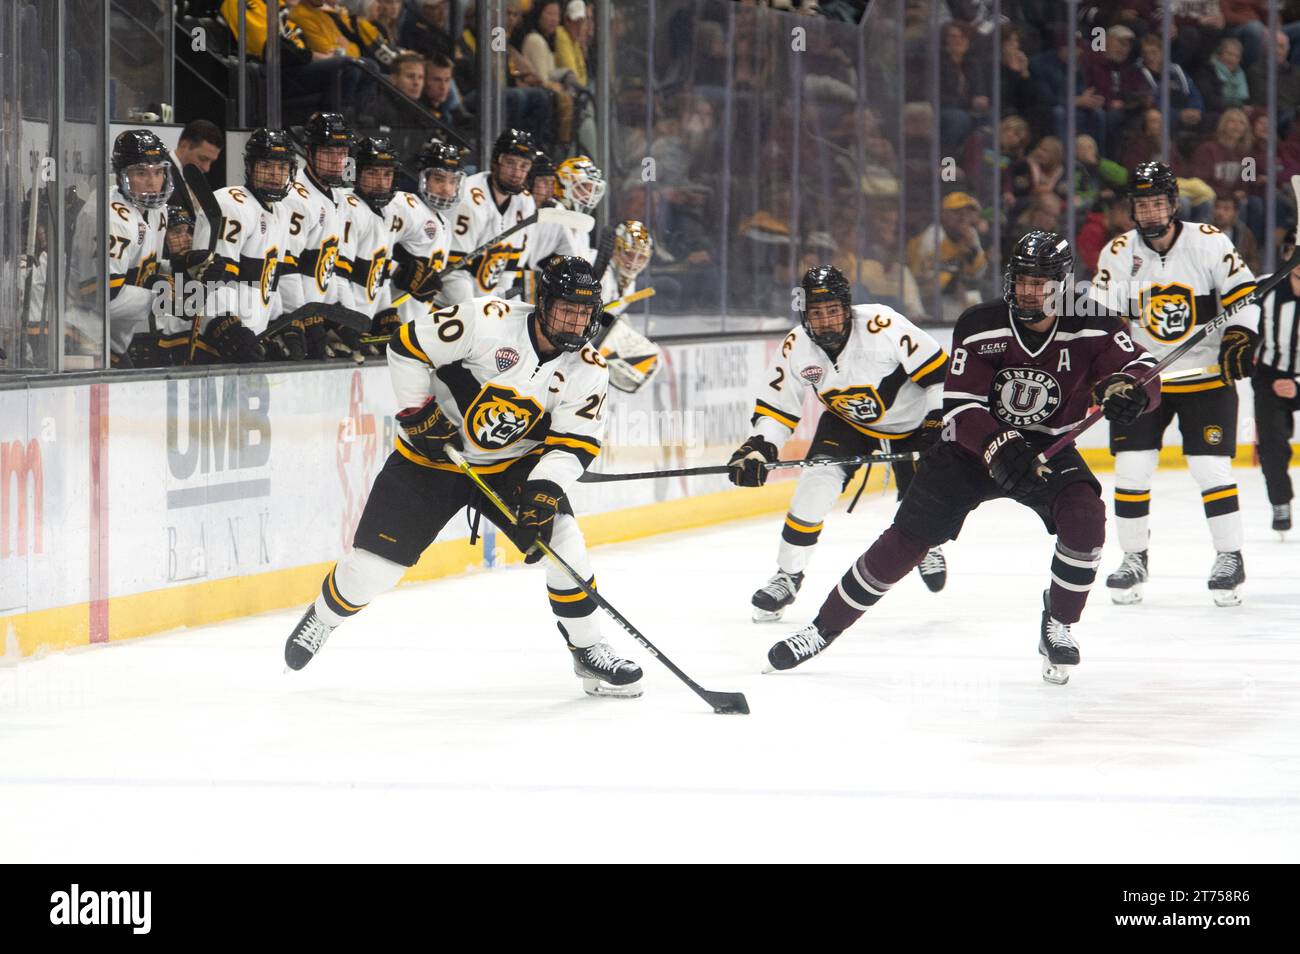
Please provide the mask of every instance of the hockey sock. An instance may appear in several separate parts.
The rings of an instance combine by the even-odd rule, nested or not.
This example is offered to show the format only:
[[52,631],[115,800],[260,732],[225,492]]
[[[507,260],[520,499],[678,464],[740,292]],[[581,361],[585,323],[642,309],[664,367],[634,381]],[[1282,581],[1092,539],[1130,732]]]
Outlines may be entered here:
[[897,582],[919,564],[929,550],[927,545],[891,525],[870,548],[855,561],[823,603],[815,621],[820,629],[839,632],[849,628]]
[[801,476],[784,523],[777,561],[779,569],[791,574],[805,571],[822,530],[825,516],[832,510],[846,480],[841,467],[810,468]]
[[1140,552],[1147,549],[1149,535],[1150,491],[1151,479],[1158,462],[1159,450],[1122,452],[1115,456],[1116,485],[1114,505],[1119,542],[1124,552]]
[[323,581],[320,594],[315,601],[316,615],[333,627],[356,614],[377,596],[396,585],[406,571],[406,567],[360,548],[355,548],[334,566]]
[[1216,552],[1241,551],[1244,536],[1240,513],[1237,487],[1232,478],[1230,458],[1224,457],[1213,457],[1202,455],[1188,457],[1188,467],[1202,492],[1202,503]]
[[[549,559],[545,560],[547,593],[551,610],[558,622],[562,623],[571,643],[580,648],[591,646],[600,640],[599,619],[596,614],[597,604],[578,587],[570,576]],[[556,520],[550,545],[557,554],[584,577],[586,583],[594,589],[596,584],[583,538],[576,519],[563,513]]]
[[1058,494],[1053,506],[1053,518],[1057,528],[1057,541],[1051,567],[1050,602],[1052,617],[1064,623],[1074,623],[1079,620],[1101,561],[1105,530],[1105,506],[1090,485],[1076,482],[1068,486]]

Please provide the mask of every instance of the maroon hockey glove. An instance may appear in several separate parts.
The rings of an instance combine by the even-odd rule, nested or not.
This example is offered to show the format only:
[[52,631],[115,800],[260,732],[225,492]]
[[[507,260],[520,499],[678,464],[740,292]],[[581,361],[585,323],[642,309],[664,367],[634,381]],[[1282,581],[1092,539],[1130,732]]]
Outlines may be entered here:
[[992,479],[1005,494],[1015,500],[1022,500],[1044,485],[1050,469],[1038,462],[1036,453],[1017,429],[1007,429],[996,434],[984,448],[983,460]]
[[421,407],[404,409],[396,415],[396,421],[403,429],[410,443],[421,454],[432,461],[447,460],[445,449],[449,444],[460,450],[459,428],[444,415],[435,399],[431,397]]
[[1100,405],[1107,420],[1122,425],[1132,425],[1147,408],[1150,398],[1145,388],[1136,387],[1135,379],[1129,374],[1116,373],[1108,376],[1095,385],[1092,392],[1094,402]]
[[778,456],[777,448],[770,442],[758,435],[752,436],[733,453],[728,463],[728,479],[737,486],[756,487],[763,485],[767,479],[768,471],[762,464],[774,462]]
[[1224,334],[1220,344],[1219,361],[1222,379],[1228,384],[1232,384],[1239,380],[1250,376],[1254,366],[1254,351],[1259,336],[1249,329],[1241,327],[1230,327]]

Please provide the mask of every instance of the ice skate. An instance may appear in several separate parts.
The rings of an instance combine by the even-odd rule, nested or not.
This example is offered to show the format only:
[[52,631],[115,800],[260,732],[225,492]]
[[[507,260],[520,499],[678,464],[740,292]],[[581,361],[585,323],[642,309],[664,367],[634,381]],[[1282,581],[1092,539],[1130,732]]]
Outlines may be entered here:
[[562,624],[558,625],[573,656],[575,674],[582,680],[583,688],[588,695],[602,697],[636,698],[642,695],[643,690],[639,682],[643,674],[641,668],[632,661],[619,657],[604,639],[589,647],[577,647],[568,641],[568,635]]
[[1291,529],[1291,503],[1272,504],[1272,529],[1278,533],[1280,539],[1285,540],[1286,532]]
[[929,549],[918,567],[918,571],[928,589],[932,592],[940,592],[946,584],[946,562],[941,547],[936,546]]
[[1071,634],[1071,624],[1063,623],[1052,617],[1050,611],[1050,591],[1044,591],[1043,599],[1044,609],[1042,613],[1038,651],[1042,658],[1042,676],[1045,682],[1055,685],[1063,685],[1069,682],[1070,675],[1068,667],[1079,665],[1080,655],[1078,646]]
[[1240,587],[1245,582],[1244,561],[1240,551],[1226,551],[1217,553],[1207,585],[1211,592],[1216,606],[1236,606],[1241,604]]
[[1126,552],[1118,569],[1107,577],[1106,584],[1113,602],[1120,605],[1127,605],[1141,602],[1143,586],[1148,579],[1147,558],[1147,551]]
[[764,672],[782,671],[794,668],[824,650],[841,633],[834,631],[821,631],[815,623],[810,623],[793,635],[773,645],[768,654],[769,668]]
[[800,588],[804,577],[802,572],[792,574],[780,570],[762,587],[754,593],[751,600],[753,621],[758,622],[776,621],[782,617],[787,607],[793,603]]
[[330,626],[317,616],[314,604],[311,604],[295,627],[285,646],[285,661],[288,668],[296,671],[304,668],[321,648],[335,627]]

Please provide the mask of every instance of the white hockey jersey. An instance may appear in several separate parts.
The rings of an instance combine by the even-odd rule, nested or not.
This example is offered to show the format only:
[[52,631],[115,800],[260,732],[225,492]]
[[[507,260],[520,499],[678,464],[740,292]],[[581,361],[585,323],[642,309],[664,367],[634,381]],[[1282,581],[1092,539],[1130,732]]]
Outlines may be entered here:
[[168,297],[157,295],[154,290],[165,245],[166,227],[166,209],[142,210],[134,205],[115,187],[110,194],[107,231],[108,239],[110,345],[113,352],[121,353],[125,351],[135,333],[147,330],[150,312],[161,301],[165,304]]
[[764,376],[764,384],[759,390],[752,420],[755,432],[779,447],[788,439],[801,418],[805,389],[812,388],[825,409],[866,436],[884,439],[903,438],[917,429],[929,411],[940,409],[948,356],[937,342],[903,315],[883,305],[865,304],[852,307],[852,327],[848,341],[835,361],[809,338],[802,325],[789,332]]
[[[1256,279],[1226,235],[1212,225],[1177,222],[1174,243],[1163,255],[1153,250],[1134,229],[1115,238],[1101,252],[1089,295],[1108,309],[1129,314],[1132,337],[1159,359],[1172,350],[1199,327],[1255,289]],[[1208,336],[1165,371],[1165,375],[1204,368],[1205,374],[1178,375],[1178,382],[1162,385],[1164,393],[1203,391],[1225,386],[1217,366],[1222,330]],[[1230,324],[1259,331],[1259,308],[1252,305],[1230,320]]]
[[636,278],[629,280],[625,283],[621,281],[612,262],[607,267],[601,278],[602,301],[606,314],[621,315],[630,306],[626,304],[619,304],[611,308],[610,304],[626,297],[636,291]]
[[384,209],[388,240],[392,249],[388,280],[383,289],[380,308],[396,308],[403,321],[409,321],[429,310],[429,305],[394,285],[393,278],[400,280],[404,269],[430,269],[438,272],[446,266],[449,252],[450,232],[446,219],[423,202],[419,196],[409,192],[399,191]]
[[[608,382],[606,363],[589,345],[575,353],[557,352],[545,360],[539,356],[529,324],[533,306],[488,296],[476,298],[429,313],[403,324],[388,346],[388,363],[399,408],[420,407],[432,394],[448,418],[459,426],[465,457],[484,473],[500,472],[521,457],[537,455],[539,459],[531,473],[534,478],[552,480],[567,491],[599,453],[605,424],[604,408]],[[398,435],[397,450],[409,459],[426,467],[455,470],[452,464],[427,460]]]
[[340,216],[337,204],[341,197],[338,190],[324,187],[305,169],[301,169],[286,198],[277,204],[279,213],[286,221],[286,247],[278,285],[283,311],[292,312],[310,302],[350,304],[350,293],[345,275],[336,274],[341,242]]
[[[278,286],[278,275],[287,243],[287,223],[279,202],[266,207],[250,192],[241,186],[223,188],[213,193],[224,217],[223,229],[214,246],[214,251],[227,276],[227,282],[206,297],[204,330],[217,315],[236,314],[245,327],[259,335],[265,331],[270,321],[282,313]],[[207,248],[209,241],[209,225],[206,216],[198,215],[193,244],[195,248]]]
[[[532,195],[525,191],[509,197],[503,208],[498,208],[493,199],[489,182],[490,173],[485,171],[466,178],[463,198],[448,216],[452,227],[450,243],[450,265],[459,264],[468,252],[517,223],[533,215],[536,210]],[[449,273],[444,280],[440,302],[454,303],[493,293],[502,295],[511,287],[519,270],[526,267],[530,245],[536,226],[529,226],[491,247],[465,268]]]

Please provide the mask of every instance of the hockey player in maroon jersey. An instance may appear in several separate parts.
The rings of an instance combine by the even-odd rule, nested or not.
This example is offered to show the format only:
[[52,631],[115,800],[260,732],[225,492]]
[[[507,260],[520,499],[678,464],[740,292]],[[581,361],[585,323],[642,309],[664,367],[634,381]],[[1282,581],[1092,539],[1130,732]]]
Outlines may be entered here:
[[1106,514],[1097,481],[1072,443],[1043,464],[1038,455],[1081,420],[1095,401],[1101,404],[1108,419],[1129,424],[1159,403],[1158,379],[1144,388],[1135,387],[1135,376],[1154,366],[1155,360],[1112,319],[1060,315],[1058,290],[1072,271],[1073,255],[1067,241],[1052,232],[1032,231],[1018,241],[1005,273],[1003,299],[969,308],[955,325],[952,354],[945,384],[943,440],[922,459],[891,526],[858,558],[825,600],[813,622],[771,648],[768,658],[773,670],[791,669],[822,651],[922,560],[930,548],[956,538],[967,515],[986,500],[1007,496],[1033,509],[1057,539],[1041,621],[1039,647],[1045,681],[1063,685],[1081,658],[1070,628],[1080,617],[1101,558]]

